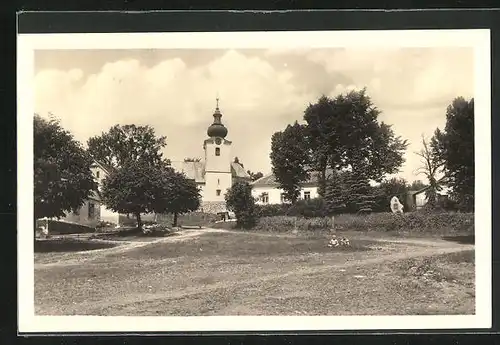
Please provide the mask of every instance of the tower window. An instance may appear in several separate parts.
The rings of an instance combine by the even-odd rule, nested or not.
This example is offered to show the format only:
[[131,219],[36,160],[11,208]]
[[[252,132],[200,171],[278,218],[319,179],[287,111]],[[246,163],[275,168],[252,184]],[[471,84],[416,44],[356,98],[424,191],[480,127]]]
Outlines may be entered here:
[[215,154],[216,156],[220,156],[220,149],[221,148],[217,147],[215,149]]
[[216,190],[216,195],[219,196],[221,195],[221,190],[219,189]]
[[217,179],[217,184],[220,185],[220,179]]
[[96,177],[99,178],[100,176],[100,171],[96,171]]

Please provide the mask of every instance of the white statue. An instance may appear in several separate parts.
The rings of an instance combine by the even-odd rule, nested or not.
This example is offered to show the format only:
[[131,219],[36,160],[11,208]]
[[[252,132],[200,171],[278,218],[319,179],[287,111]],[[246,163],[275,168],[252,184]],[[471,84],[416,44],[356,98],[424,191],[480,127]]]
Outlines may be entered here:
[[395,213],[403,213],[403,206],[400,202],[398,198],[395,196],[391,199],[390,203],[390,207],[392,212]]

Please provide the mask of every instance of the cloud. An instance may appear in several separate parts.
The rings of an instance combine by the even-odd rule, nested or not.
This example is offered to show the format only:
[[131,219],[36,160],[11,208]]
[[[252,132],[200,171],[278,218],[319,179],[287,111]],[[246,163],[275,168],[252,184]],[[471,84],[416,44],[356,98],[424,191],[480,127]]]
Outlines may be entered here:
[[[206,129],[211,124],[216,95],[220,95],[220,102],[224,123],[229,129],[228,139],[233,141],[233,156],[238,156],[248,170],[270,172],[270,135],[296,120],[301,120],[306,106],[323,94],[333,97],[351,90],[366,87],[369,95],[382,112],[381,120],[393,125],[395,132],[411,142],[402,175],[409,180],[415,179],[413,172],[419,165],[412,152],[419,150],[421,134],[431,135],[436,127],[444,125],[446,106],[457,96],[471,97],[473,89],[473,52],[465,48],[423,48],[414,49],[354,50],[350,49],[282,50],[255,51],[248,53],[232,50],[208,53],[203,57],[204,51],[191,51],[201,63],[191,64],[188,52],[167,54],[153,64],[138,53],[106,59],[103,53],[99,53],[100,69],[90,57],[87,67],[81,58],[77,68],[57,69],[57,62],[48,68],[50,60],[46,55],[44,67],[35,76],[36,101],[35,110],[43,115],[49,112],[60,118],[63,126],[75,134],[76,138],[83,142],[116,124],[153,125],[158,135],[167,135],[166,156],[173,159],[196,156],[203,157],[202,143],[206,136]],[[65,55],[65,62],[72,55]]]
[[212,123],[216,94],[220,95],[224,122],[229,129],[229,139],[234,141],[234,155],[238,155],[242,161],[259,161],[255,164],[246,164],[253,169],[269,170],[268,152],[270,136],[288,122],[301,117],[304,105],[314,96],[305,94],[290,81],[294,75],[288,70],[278,70],[265,60],[257,57],[248,57],[236,51],[229,51],[205,65],[189,69],[183,61],[177,58],[165,60],[151,67],[143,66],[138,59],[125,59],[105,64],[98,73],[91,74],[83,81],[81,71],[42,70],[36,76],[36,111],[44,114],[51,112],[61,119],[62,125],[75,134],[76,138],[84,142],[91,136],[96,135],[115,124],[135,123],[152,125],[159,135],[166,135],[168,143],[167,155],[180,160],[187,156],[202,155],[201,147],[206,135],[206,128]]

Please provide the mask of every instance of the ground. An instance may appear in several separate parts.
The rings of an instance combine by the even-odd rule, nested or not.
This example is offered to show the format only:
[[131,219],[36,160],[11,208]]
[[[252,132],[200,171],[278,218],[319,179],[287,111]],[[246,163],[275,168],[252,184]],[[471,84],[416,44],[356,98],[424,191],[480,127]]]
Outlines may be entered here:
[[37,315],[148,315],[153,316],[194,315],[354,315],[435,314],[474,314],[474,245],[439,239],[402,239],[358,233],[344,233],[351,240],[352,248],[328,248],[328,235],[279,235],[211,229],[185,230],[176,236],[138,241],[121,241],[119,246],[88,251],[70,252],[35,252],[35,311]]

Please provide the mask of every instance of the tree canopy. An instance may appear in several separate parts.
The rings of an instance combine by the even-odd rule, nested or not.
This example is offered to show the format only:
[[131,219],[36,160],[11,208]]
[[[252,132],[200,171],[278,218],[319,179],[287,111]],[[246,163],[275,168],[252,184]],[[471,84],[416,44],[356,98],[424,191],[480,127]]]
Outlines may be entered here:
[[[426,139],[422,135],[422,148],[419,152],[415,152],[421,159],[421,166],[417,169],[417,173],[425,176],[429,184],[429,187],[425,192],[428,207],[432,208],[436,207],[438,192],[442,190],[443,179],[439,176],[442,172],[443,162],[437,153],[432,148]],[[437,139],[433,138],[435,144]]]
[[78,210],[86,199],[98,188],[90,169],[92,160],[80,143],[76,141],[71,133],[63,129],[56,119],[47,120],[35,113],[34,118],[34,207],[35,219],[46,217],[63,217],[66,212]]
[[311,162],[316,170],[321,172],[323,181],[328,167],[335,170],[347,169],[365,172],[367,178],[379,181],[387,174],[396,173],[404,161],[403,155],[408,145],[407,141],[396,135],[389,124],[377,121],[381,112],[373,104],[370,98],[366,93],[366,88],[359,91],[352,91],[346,94],[341,94],[332,99],[325,96],[320,97],[315,104],[310,104],[305,111],[304,118],[307,124],[306,128]]
[[446,124],[444,130],[437,129],[431,141],[432,151],[443,164],[445,177],[445,181],[451,189],[451,195],[461,209],[469,211],[474,211],[474,189],[475,177],[474,154],[474,99],[467,101],[462,97],[458,97],[449,105],[446,111]]
[[305,126],[296,122],[292,125],[288,125],[283,131],[274,133],[271,139],[271,152],[270,156],[272,164],[272,171],[277,181],[280,185],[286,198],[293,203],[297,200],[300,194],[301,185],[309,176],[307,166],[310,160]]
[[194,181],[189,180],[182,174],[176,172],[171,168],[141,160],[127,162],[121,167],[110,173],[103,181],[102,198],[105,204],[116,212],[136,215],[138,227],[142,228],[141,214],[154,212],[161,213],[174,213],[174,226],[176,226],[177,215],[190,211],[196,210],[199,206],[199,191]]
[[257,213],[254,199],[251,193],[252,187],[248,182],[240,181],[232,185],[232,186],[225,195],[226,206],[229,210],[234,212],[236,217],[237,227],[242,228],[251,228],[256,224],[257,218]]
[[157,137],[153,128],[149,126],[137,126],[132,124],[130,125],[116,125],[100,135],[89,138],[87,143],[89,152],[91,152],[95,159],[99,161],[115,168],[124,166],[127,162],[141,160],[155,164],[163,164],[169,162],[163,156],[161,151],[166,145],[166,137],[163,136]]

